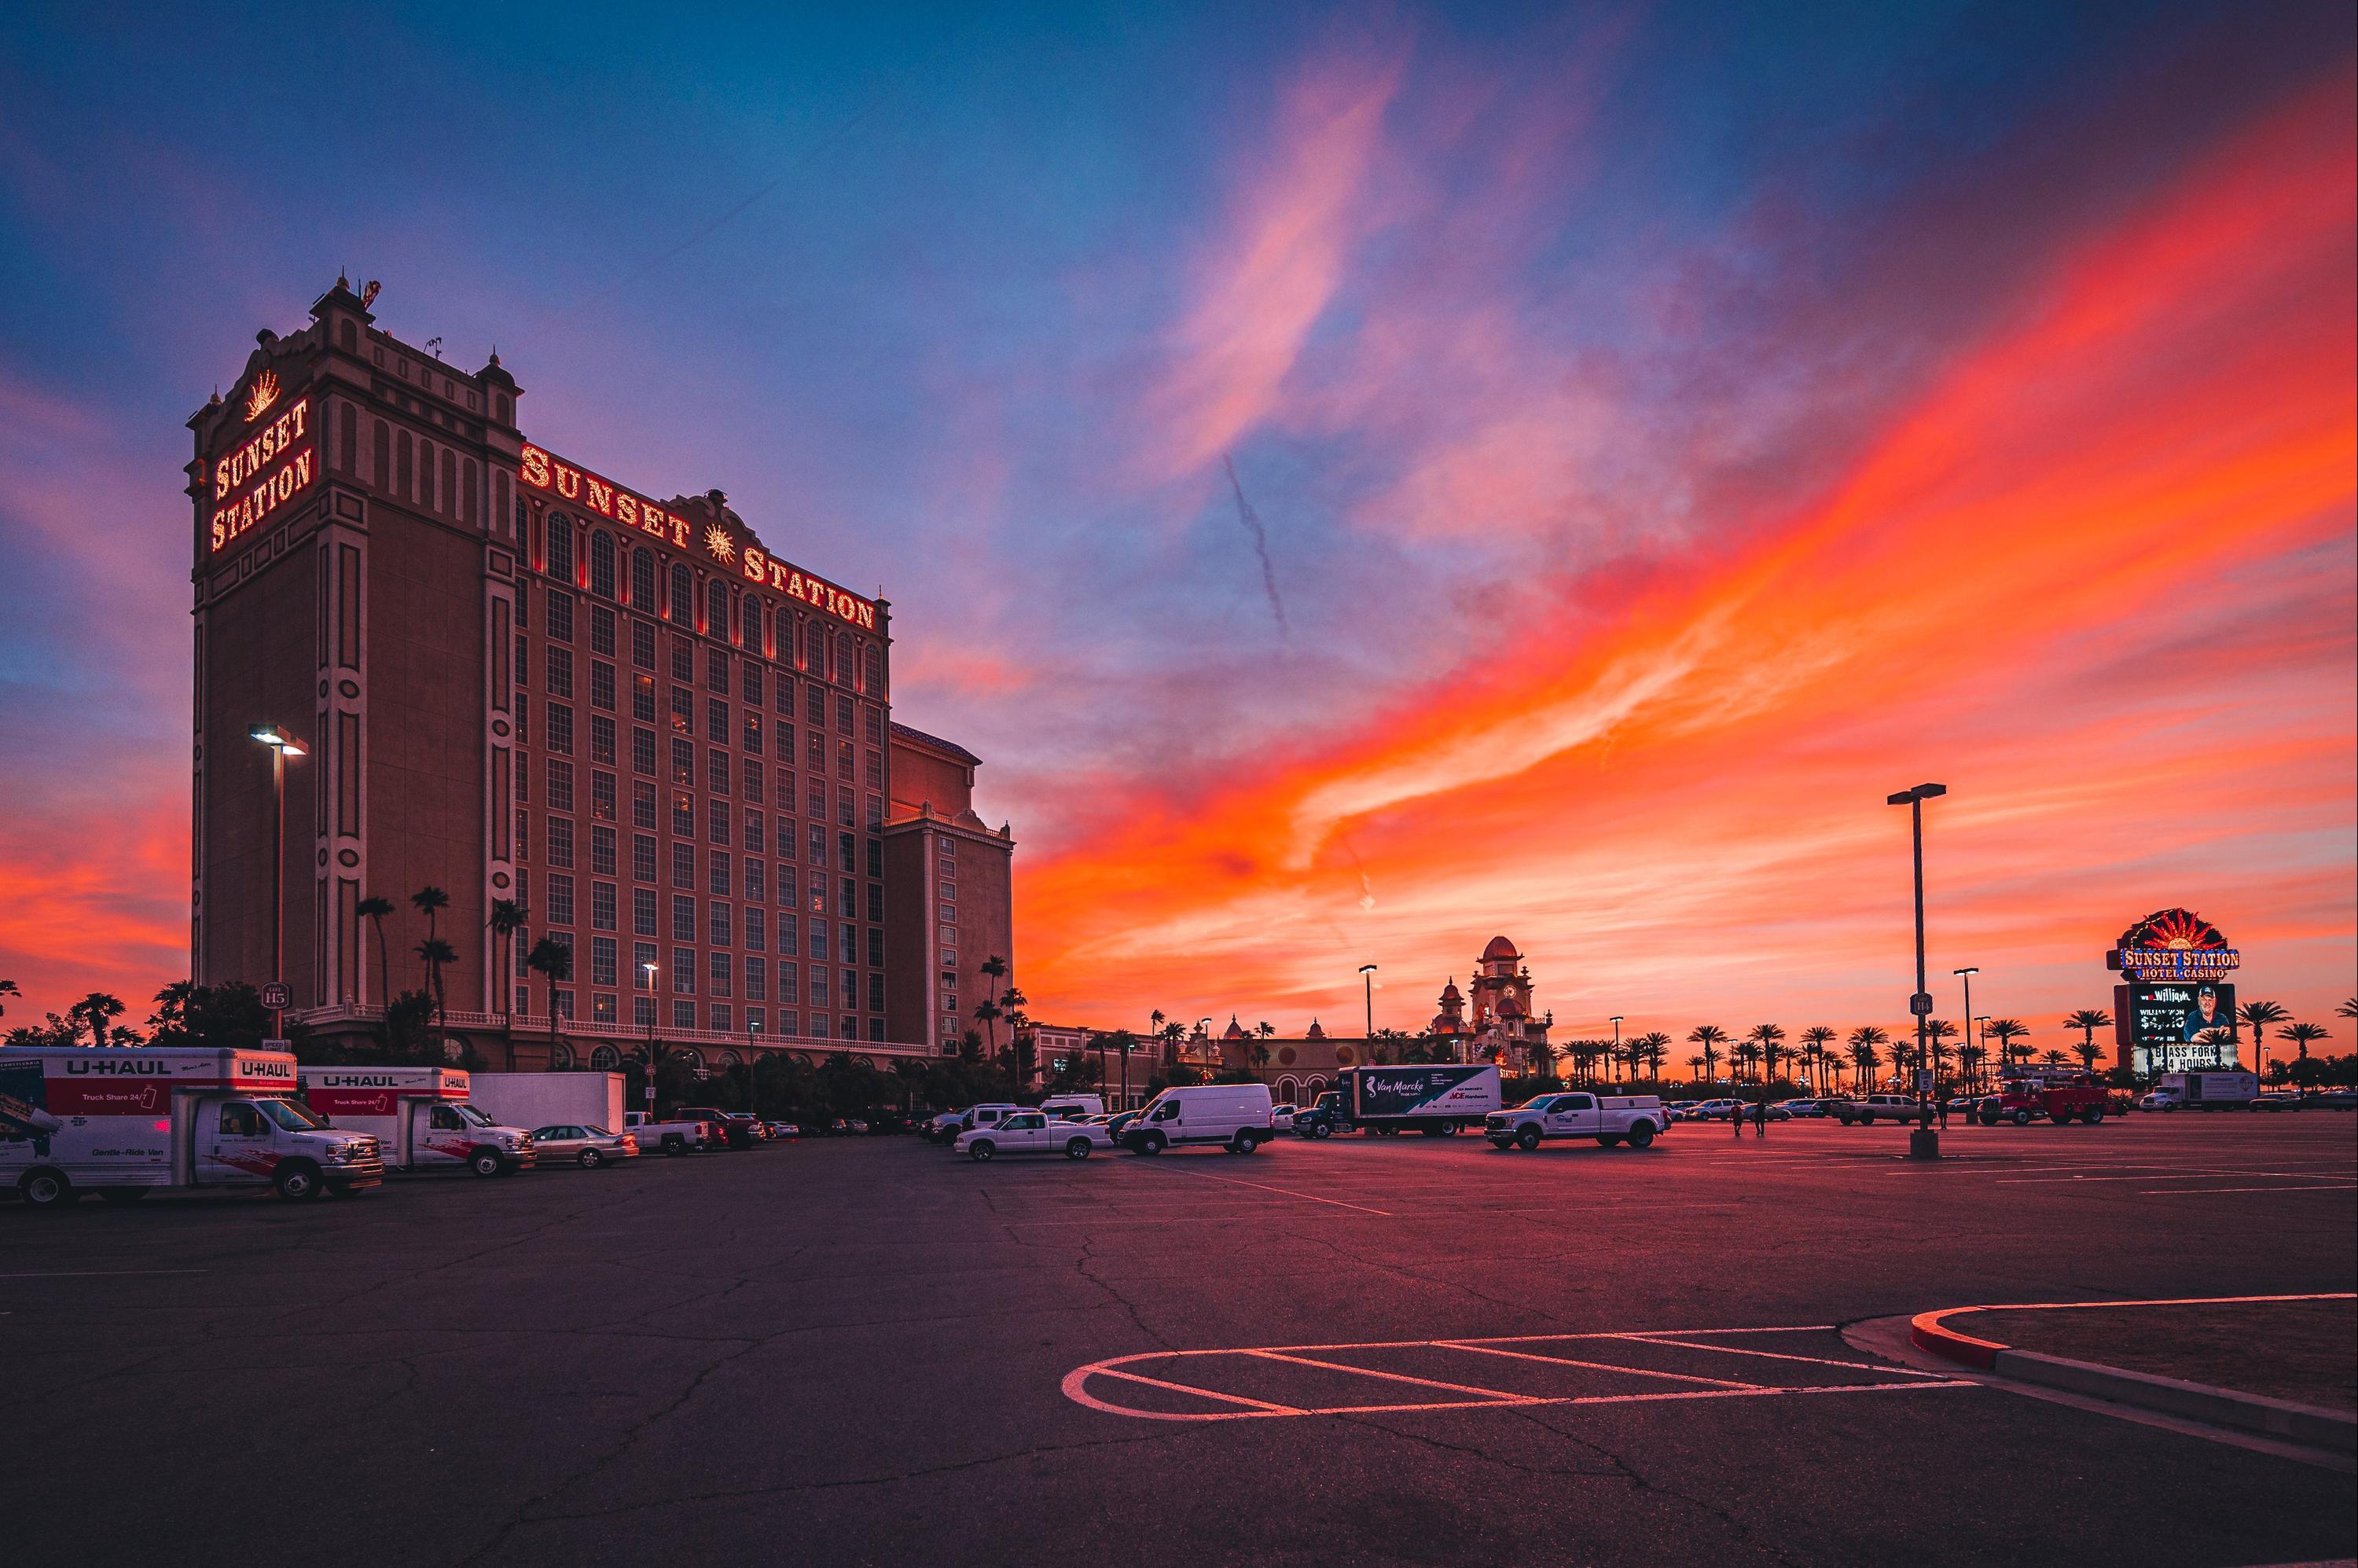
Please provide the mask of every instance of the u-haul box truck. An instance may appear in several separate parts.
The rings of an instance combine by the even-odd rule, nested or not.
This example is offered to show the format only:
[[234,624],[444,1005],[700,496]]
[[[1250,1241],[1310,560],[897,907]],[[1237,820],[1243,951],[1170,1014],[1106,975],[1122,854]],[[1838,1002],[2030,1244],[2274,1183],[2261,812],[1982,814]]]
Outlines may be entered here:
[[311,1111],[335,1127],[367,1132],[377,1138],[386,1165],[404,1170],[462,1167],[489,1177],[535,1164],[535,1154],[528,1130],[499,1123],[470,1102],[471,1078],[467,1071],[430,1066],[306,1066],[299,1069],[303,1093]]
[[275,1052],[210,1049],[0,1047],[0,1180],[38,1206],[64,1206],[89,1190],[112,1202],[131,1202],[159,1187],[271,1187],[288,1200],[350,1193],[381,1184],[383,1170],[377,1140],[363,1131],[327,1128],[297,1098],[297,1067],[292,1055]]

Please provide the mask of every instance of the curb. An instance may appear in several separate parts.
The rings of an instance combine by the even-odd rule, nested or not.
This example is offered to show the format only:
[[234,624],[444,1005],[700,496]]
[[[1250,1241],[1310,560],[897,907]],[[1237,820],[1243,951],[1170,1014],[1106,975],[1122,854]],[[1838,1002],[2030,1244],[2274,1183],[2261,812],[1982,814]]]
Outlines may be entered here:
[[[2358,1454],[2358,1415],[2197,1383],[2018,1349],[1962,1332],[1943,1320],[1978,1312],[2019,1309],[1994,1306],[1962,1306],[1917,1314],[1910,1320],[1909,1341],[1931,1354],[1995,1375],[2329,1451]],[[2194,1302],[2039,1303],[2056,1306],[2115,1306],[2210,1303]],[[2246,1297],[2242,1302],[2338,1299],[2323,1297]]]

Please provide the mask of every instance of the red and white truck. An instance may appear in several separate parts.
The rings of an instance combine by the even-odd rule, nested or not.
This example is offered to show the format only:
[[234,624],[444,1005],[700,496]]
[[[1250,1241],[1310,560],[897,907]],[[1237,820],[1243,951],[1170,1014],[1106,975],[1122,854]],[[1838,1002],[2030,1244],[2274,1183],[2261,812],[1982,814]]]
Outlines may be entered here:
[[471,1103],[471,1076],[465,1070],[427,1066],[305,1066],[299,1069],[304,1096],[312,1112],[335,1126],[370,1133],[380,1142],[385,1165],[405,1170],[464,1167],[483,1177],[532,1167],[535,1157],[529,1130],[500,1123]]
[[383,1169],[378,1141],[362,1130],[328,1128],[297,1098],[298,1068],[292,1055],[276,1052],[195,1048],[0,1047],[0,1180],[37,1207],[65,1206],[91,1190],[111,1202],[131,1202],[157,1188],[272,1187],[285,1199],[308,1199],[324,1191],[342,1195],[381,1184]]
[[2076,1120],[2093,1125],[2104,1120],[2110,1097],[2104,1085],[2092,1073],[2084,1070],[2023,1068],[2004,1079],[1997,1094],[1983,1098],[1977,1108],[1977,1119],[1986,1127],[2004,1120],[2023,1126],[2042,1116],[2056,1125],[2067,1125]]

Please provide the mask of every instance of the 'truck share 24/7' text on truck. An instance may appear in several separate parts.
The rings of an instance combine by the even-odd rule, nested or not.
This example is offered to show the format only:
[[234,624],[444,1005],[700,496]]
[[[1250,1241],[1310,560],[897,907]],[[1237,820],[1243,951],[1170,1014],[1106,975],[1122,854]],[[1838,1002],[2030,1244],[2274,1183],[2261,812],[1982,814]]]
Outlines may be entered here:
[[364,1132],[326,1128],[295,1098],[298,1074],[293,1056],[282,1053],[213,1049],[0,1047],[0,1178],[35,1206],[64,1206],[88,1190],[114,1202],[130,1202],[157,1188],[268,1186],[290,1200],[352,1192],[381,1184],[383,1172],[377,1140]]
[[535,1162],[528,1130],[499,1123],[469,1102],[472,1078],[465,1070],[426,1066],[306,1066],[298,1069],[305,1097],[312,1111],[338,1127],[368,1132],[378,1139],[386,1164],[406,1170],[463,1167],[483,1176],[503,1174]]

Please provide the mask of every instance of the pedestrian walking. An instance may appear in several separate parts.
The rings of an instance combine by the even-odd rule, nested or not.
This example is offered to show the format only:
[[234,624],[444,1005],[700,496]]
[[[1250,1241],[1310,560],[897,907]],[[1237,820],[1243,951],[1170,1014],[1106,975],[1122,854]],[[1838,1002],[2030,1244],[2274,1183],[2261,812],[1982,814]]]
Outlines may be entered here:
[[1752,1112],[1756,1138],[1765,1138],[1765,1130],[1768,1120],[1768,1108],[1765,1099],[1753,1104]]
[[1947,1096],[1939,1096],[1939,1128],[1943,1131],[1947,1130],[1949,1112],[1949,1100]]
[[1743,1134],[1746,1117],[1746,1108],[1740,1098],[1732,1107],[1728,1114],[1733,1136],[1740,1140]]

